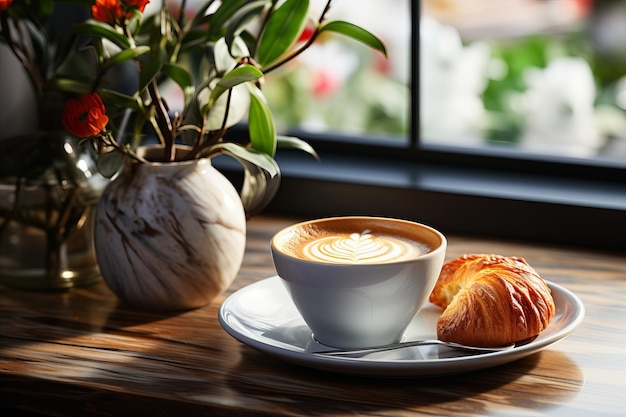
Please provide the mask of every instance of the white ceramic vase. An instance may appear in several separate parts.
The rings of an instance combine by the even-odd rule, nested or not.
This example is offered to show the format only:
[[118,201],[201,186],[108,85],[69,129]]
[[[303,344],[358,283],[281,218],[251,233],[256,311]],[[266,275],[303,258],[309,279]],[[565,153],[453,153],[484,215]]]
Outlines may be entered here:
[[145,310],[166,311],[192,309],[208,304],[232,283],[242,263],[245,246],[246,218],[240,197],[230,182],[205,159],[167,163],[139,163],[129,160],[118,176],[107,186],[97,207],[95,226],[95,241],[97,258],[103,278],[114,293],[131,307]]

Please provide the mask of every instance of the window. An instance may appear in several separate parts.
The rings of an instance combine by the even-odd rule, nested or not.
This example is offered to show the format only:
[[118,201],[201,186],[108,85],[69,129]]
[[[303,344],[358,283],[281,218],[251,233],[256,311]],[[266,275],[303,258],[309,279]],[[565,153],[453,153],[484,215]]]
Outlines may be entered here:
[[[387,2],[373,2],[374,7],[384,5],[386,10],[377,10],[375,22],[381,25],[380,31],[365,21],[356,21],[384,38],[396,36],[398,44],[390,47],[392,60],[399,55],[399,67],[405,65],[406,71],[387,73],[399,91],[404,88],[407,94],[373,94],[378,99],[397,98],[394,104],[386,104],[364,117],[351,102],[355,97],[362,101],[363,89],[372,84],[360,81],[335,97],[322,95],[321,103],[301,103],[310,99],[312,86],[327,86],[328,79],[318,78],[319,84],[311,84],[311,72],[334,60],[311,51],[313,63],[301,74],[291,73],[292,80],[269,80],[266,92],[276,116],[284,121],[284,128],[311,142],[321,155],[320,163],[298,153],[279,152],[278,159],[283,175],[282,187],[267,211],[303,217],[354,214],[386,215],[413,219],[433,225],[446,233],[464,233],[496,236],[504,238],[575,244],[623,250],[626,246],[623,236],[626,231],[626,158],[618,157],[624,117],[615,88],[610,117],[614,122],[603,145],[590,147],[584,152],[569,152],[564,149],[533,149],[520,145],[519,134],[524,131],[513,114],[500,119],[494,89],[488,82],[503,81],[502,55],[519,53],[504,51],[513,43],[499,34],[497,42],[490,40],[488,51],[479,51],[487,62],[481,65],[488,77],[467,101],[482,106],[482,122],[461,123],[451,107],[460,108],[463,100],[453,95],[460,92],[452,89],[448,98],[428,90],[419,80],[424,74],[422,30],[428,10],[438,26],[457,31],[457,48],[473,48],[478,38],[476,31],[468,41],[460,37],[468,29],[452,27],[452,8],[459,7],[461,12],[485,10],[483,6],[507,3],[516,18],[523,2],[543,9],[579,5],[582,9],[562,23],[549,26],[548,34],[564,42],[565,34],[582,25],[592,16],[591,2],[487,0],[477,1],[423,1],[393,0],[394,8]],[[395,122],[383,123],[371,114],[385,114],[380,108],[394,108]],[[466,80],[456,84],[438,81],[447,88],[470,89],[472,82]],[[573,107],[555,114],[580,122]],[[326,100],[332,117],[324,121],[320,108]],[[428,111],[440,120],[439,131],[430,123]],[[392,126],[385,130],[374,129],[366,123],[372,120],[379,126]],[[298,77],[302,77],[305,90],[297,91]],[[536,42],[536,30],[530,36],[521,42]],[[604,100],[604,94],[594,97],[594,105]],[[387,14],[395,16],[389,20],[377,17]],[[432,112],[435,100],[439,100],[437,112]],[[583,32],[577,31],[575,39],[581,39]],[[536,73],[546,70],[548,61]],[[378,62],[362,56],[375,66]],[[349,110],[337,117],[341,108]],[[491,14],[480,12],[478,16],[487,17]],[[571,128],[577,135],[582,128]],[[544,54],[551,48],[543,44]],[[369,70],[359,67],[361,75]],[[514,29],[511,24],[499,28]],[[593,2],[599,4],[626,2]]]
[[[276,120],[283,129],[298,129],[309,133],[325,135],[329,133],[347,136],[376,137],[384,144],[408,145],[410,126],[410,64],[411,16],[409,0],[389,0],[385,1],[363,0],[356,4],[350,1],[334,1],[326,20],[345,20],[363,27],[381,37],[386,43],[389,59],[348,38],[334,35],[324,35],[292,64],[268,76],[264,91],[272,107]],[[327,0],[312,0],[311,3],[319,16]]]
[[420,54],[421,78],[421,112],[424,143],[447,144],[462,146],[487,146],[518,150],[532,154],[602,160],[626,167],[626,61],[622,46],[626,31],[626,1],[554,0],[547,1],[525,0],[482,0],[460,1],[424,0],[422,8]]

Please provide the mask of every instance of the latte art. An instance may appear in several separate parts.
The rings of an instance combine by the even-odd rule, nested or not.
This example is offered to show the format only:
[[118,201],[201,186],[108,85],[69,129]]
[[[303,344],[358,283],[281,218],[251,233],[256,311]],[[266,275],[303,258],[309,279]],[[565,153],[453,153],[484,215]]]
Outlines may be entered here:
[[352,264],[363,263],[384,263],[417,256],[423,253],[415,244],[392,236],[373,236],[368,229],[360,233],[356,233],[340,235],[336,234],[321,237],[306,244],[303,248],[304,257],[311,260],[323,262]]

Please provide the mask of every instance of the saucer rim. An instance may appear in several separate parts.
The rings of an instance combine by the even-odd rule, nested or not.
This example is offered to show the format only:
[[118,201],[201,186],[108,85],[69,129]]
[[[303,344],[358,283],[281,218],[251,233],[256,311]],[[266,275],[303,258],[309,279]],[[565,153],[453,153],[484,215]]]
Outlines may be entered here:
[[[526,357],[546,348],[571,334],[582,321],[585,315],[585,309],[583,303],[574,293],[562,286],[547,280],[546,282],[552,291],[556,306],[555,319],[560,318],[559,323],[563,326],[547,337],[539,336],[527,344],[505,351],[481,353],[476,355],[445,358],[411,360],[381,359],[327,356],[308,353],[298,346],[290,345],[287,349],[284,342],[272,343],[273,339],[266,337],[252,337],[242,333],[228,323],[228,316],[237,317],[229,306],[246,292],[274,284],[282,279],[275,275],[255,282],[239,289],[229,296],[221,305],[218,312],[219,323],[228,334],[245,345],[276,358],[302,366],[342,374],[383,377],[425,377],[464,373],[509,363]],[[292,302],[288,297],[274,302]],[[556,325],[554,318],[546,330]]]

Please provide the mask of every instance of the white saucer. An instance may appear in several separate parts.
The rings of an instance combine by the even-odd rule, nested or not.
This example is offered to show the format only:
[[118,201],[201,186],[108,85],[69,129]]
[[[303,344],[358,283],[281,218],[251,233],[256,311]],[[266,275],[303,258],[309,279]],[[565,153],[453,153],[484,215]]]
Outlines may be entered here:
[[[305,352],[305,348],[311,337],[311,332],[298,312],[279,277],[275,276],[260,281],[243,288],[231,295],[220,307],[218,318],[221,325],[229,334],[246,345],[273,356],[296,364],[333,372],[360,375],[395,377],[428,376],[461,373],[500,365],[526,357],[550,345],[572,333],[584,318],[584,306],[578,297],[561,286],[548,282],[556,305],[556,314],[548,328],[530,342],[507,351],[471,354],[457,350],[433,346],[424,346],[377,353],[358,358],[316,355]],[[442,310],[430,303],[416,316],[405,332],[405,340],[431,339],[436,337],[434,326]]]

